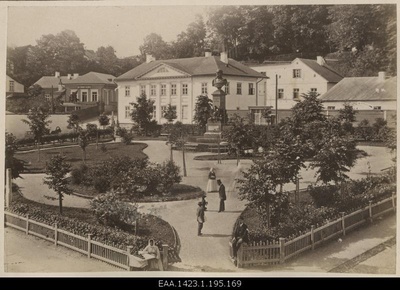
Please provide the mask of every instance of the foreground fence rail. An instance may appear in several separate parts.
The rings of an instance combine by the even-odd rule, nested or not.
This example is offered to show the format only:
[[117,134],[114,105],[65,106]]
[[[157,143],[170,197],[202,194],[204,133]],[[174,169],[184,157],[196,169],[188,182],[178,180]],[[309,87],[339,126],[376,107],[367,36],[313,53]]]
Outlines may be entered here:
[[[81,236],[58,228],[57,224],[52,226],[29,219],[29,215],[25,217],[4,210],[5,220],[5,226],[11,227],[29,234],[46,240],[52,242],[56,245],[60,245],[85,255],[89,258],[97,259],[119,268],[126,270],[131,270],[130,264],[131,250],[128,246],[126,251],[93,240],[90,234],[86,237]],[[163,245],[163,250],[161,253],[165,270],[168,265],[168,256],[169,254],[168,245]]]
[[[282,238],[276,241],[266,242],[252,242],[249,244],[243,244],[238,251],[237,256],[237,267],[241,267],[259,265],[271,265],[281,263],[293,258],[308,250],[313,250],[318,246],[343,235],[352,230],[359,227],[367,222],[372,222],[374,218],[390,212],[396,211],[396,203],[397,197],[393,193],[392,197],[387,198],[374,204],[371,201],[368,206],[350,213],[346,215],[342,213],[340,218],[329,222],[317,228],[312,225],[309,231],[293,239],[289,240]],[[232,249],[230,246],[231,256],[232,254]]]

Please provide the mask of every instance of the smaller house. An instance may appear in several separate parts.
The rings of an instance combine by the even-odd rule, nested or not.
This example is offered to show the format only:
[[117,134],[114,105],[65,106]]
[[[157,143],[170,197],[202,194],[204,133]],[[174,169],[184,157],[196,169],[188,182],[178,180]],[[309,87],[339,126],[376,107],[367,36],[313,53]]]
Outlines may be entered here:
[[38,81],[33,84],[33,86],[37,85],[41,87],[42,89],[42,94],[46,99],[46,100],[50,101],[53,99],[59,98],[64,95],[65,92],[64,85],[74,78],[76,78],[80,75],[76,73],[72,75],[73,74],[69,74],[66,76],[62,76],[61,77],[60,72],[55,72],[54,76],[45,76],[41,77]]
[[24,86],[7,75],[6,76],[6,98],[13,97],[24,96],[24,91],[25,93]]
[[376,118],[383,118],[388,121],[388,125],[394,125],[394,120],[389,116],[395,114],[397,106],[397,95],[396,93],[397,77],[386,77],[385,72],[379,72],[378,76],[374,77],[347,77],[342,80],[330,90],[321,96],[321,99],[328,115],[336,115],[339,110],[343,108],[345,103],[350,104],[357,112],[356,117],[358,122],[359,121],[366,119],[373,123]]

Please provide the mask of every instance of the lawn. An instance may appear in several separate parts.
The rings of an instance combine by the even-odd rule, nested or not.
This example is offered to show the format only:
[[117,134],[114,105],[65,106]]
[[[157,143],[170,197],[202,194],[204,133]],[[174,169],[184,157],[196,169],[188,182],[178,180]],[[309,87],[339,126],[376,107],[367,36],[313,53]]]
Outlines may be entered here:
[[[38,161],[38,155],[37,151],[24,153],[20,152],[16,154],[16,158],[17,158],[25,162],[25,173],[41,173],[45,171],[46,162],[50,160],[52,156],[59,154],[67,155],[66,161],[70,163],[74,168],[83,163],[82,158],[83,154],[82,149],[78,146],[64,148],[61,147],[43,150],[40,151],[40,161]],[[86,149],[86,164],[89,166],[99,161],[105,160],[111,157],[124,157],[128,156],[132,158],[145,158],[148,156],[142,152],[148,146],[143,143],[133,143],[129,145],[126,145],[122,143],[109,143],[105,144],[106,150],[104,153],[100,148],[96,149],[96,144],[90,144]]]

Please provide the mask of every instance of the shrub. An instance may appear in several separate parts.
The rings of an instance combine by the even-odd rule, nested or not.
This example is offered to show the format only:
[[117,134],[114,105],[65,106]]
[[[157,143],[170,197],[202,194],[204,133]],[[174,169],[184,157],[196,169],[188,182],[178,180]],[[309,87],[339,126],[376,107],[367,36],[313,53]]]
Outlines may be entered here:
[[96,177],[93,181],[93,185],[96,190],[101,193],[104,193],[110,190],[110,182],[109,180],[104,178],[100,176],[98,177]]
[[105,144],[103,142],[100,147],[100,149],[103,153],[107,152],[107,148]]
[[122,229],[127,228],[134,223],[139,216],[136,205],[132,205],[124,202],[119,201],[115,193],[109,193],[100,195],[95,198],[90,202],[91,208],[100,224],[111,226],[115,226]]
[[160,171],[161,171],[161,178],[159,181],[161,187],[161,191],[164,192],[169,193],[173,185],[181,182],[182,178],[180,174],[180,168],[173,161],[169,160],[165,162],[160,166],[158,166]]
[[77,184],[78,185],[84,182],[88,172],[89,168],[85,164],[81,164],[79,167],[75,168],[71,171],[71,180],[73,184]]
[[122,142],[126,145],[132,144],[131,143],[134,138],[134,137],[133,133],[125,133],[122,137]]
[[309,186],[308,187],[308,192],[311,196],[313,200],[313,201],[317,207],[326,206],[332,206],[337,199],[338,199],[338,193],[339,187],[335,185],[315,186],[311,185]]

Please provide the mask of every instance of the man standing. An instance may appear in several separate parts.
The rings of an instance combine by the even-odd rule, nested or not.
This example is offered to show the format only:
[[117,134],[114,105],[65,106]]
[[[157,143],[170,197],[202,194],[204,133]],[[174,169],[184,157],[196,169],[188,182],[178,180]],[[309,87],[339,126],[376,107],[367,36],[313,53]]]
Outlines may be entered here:
[[203,227],[203,223],[205,222],[205,218],[204,207],[202,202],[198,202],[197,214],[198,230],[198,236],[200,236],[202,235],[201,231]]
[[219,211],[217,212],[221,212],[225,211],[225,206],[224,201],[226,200],[226,196],[225,187],[222,183],[220,179],[218,179],[217,182],[219,186],[219,194],[220,202]]
[[243,242],[247,243],[249,242],[248,235],[248,228],[246,224],[245,224],[242,216],[240,216],[234,232],[234,236],[232,240],[233,256],[232,258],[236,261],[237,255],[238,250]]

